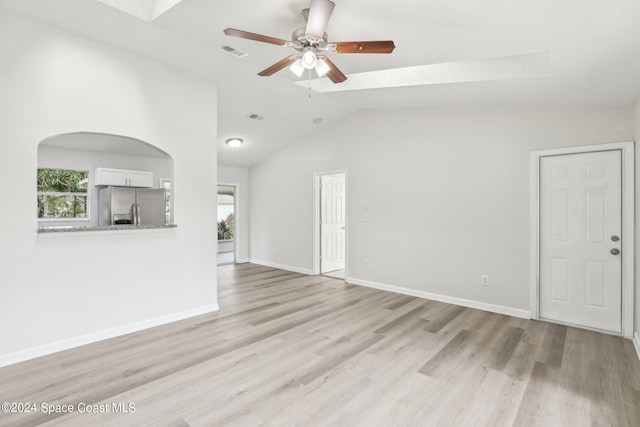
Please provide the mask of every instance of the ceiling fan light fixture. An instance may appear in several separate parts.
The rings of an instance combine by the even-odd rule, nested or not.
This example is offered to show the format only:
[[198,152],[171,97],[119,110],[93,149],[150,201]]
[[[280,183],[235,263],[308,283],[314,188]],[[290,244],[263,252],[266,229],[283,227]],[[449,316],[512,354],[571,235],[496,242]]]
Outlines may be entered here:
[[234,148],[238,148],[243,143],[243,139],[239,138],[230,138],[225,141],[225,142],[229,147]]
[[302,65],[303,65],[305,69],[309,69],[310,70],[315,68],[318,61],[318,60],[315,54],[312,50],[308,50],[306,51],[305,51],[301,58]]
[[318,76],[321,77],[325,76],[330,70],[330,68],[327,64],[323,57],[320,57],[317,62],[315,69]]
[[297,77],[301,77],[305,69],[301,59],[299,57],[289,68]]

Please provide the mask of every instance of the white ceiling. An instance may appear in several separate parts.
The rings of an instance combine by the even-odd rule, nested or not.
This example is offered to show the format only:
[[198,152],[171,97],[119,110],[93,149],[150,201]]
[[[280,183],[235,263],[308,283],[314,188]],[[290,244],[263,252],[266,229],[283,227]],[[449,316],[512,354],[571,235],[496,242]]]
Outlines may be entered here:
[[155,19],[167,11],[182,0],[123,0],[97,0],[110,6],[149,22]]
[[[394,40],[397,49],[390,55],[333,55],[332,60],[346,75],[381,70],[438,64],[545,53],[548,63],[543,76],[503,80],[469,79],[461,83],[451,83],[445,78],[438,84],[393,88],[317,93],[293,82],[297,79],[286,69],[270,77],[258,77],[257,73],[293,52],[283,47],[225,36],[222,29],[230,27],[284,39],[305,23],[299,12],[310,4],[309,0],[261,1],[251,0],[218,1],[210,0],[183,0],[151,22],[136,18],[96,0],[0,0],[1,8],[72,33],[172,65],[214,79],[219,84],[218,159],[220,164],[248,167],[290,144],[343,118],[358,109],[459,106],[567,105],[584,106],[624,106],[633,104],[640,90],[640,0],[404,0],[335,0],[336,6],[327,29],[330,41]],[[241,148],[232,151],[223,141],[234,135],[246,140]],[[242,59],[222,51],[223,44],[250,54]],[[257,121],[246,118],[253,113],[265,116],[265,120]],[[312,123],[318,117],[323,119],[322,125]]]

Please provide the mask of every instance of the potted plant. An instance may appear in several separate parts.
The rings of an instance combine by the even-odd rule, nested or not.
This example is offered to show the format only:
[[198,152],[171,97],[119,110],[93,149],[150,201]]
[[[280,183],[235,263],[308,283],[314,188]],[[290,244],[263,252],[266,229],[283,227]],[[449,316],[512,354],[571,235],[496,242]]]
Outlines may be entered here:
[[217,223],[218,233],[218,252],[228,252],[233,251],[233,247],[234,237],[233,233],[234,217],[232,213],[227,216],[226,220],[222,219]]

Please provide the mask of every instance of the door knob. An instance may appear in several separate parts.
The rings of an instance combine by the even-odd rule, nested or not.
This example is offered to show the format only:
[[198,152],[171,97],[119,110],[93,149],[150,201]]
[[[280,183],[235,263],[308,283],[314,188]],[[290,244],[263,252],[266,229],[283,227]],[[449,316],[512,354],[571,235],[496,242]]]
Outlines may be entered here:
[[621,251],[615,248],[614,248],[610,250],[610,253],[614,255],[618,255],[620,252]]
[[611,240],[614,242],[616,242],[620,240],[619,236],[615,235],[613,235],[612,237],[611,235]]

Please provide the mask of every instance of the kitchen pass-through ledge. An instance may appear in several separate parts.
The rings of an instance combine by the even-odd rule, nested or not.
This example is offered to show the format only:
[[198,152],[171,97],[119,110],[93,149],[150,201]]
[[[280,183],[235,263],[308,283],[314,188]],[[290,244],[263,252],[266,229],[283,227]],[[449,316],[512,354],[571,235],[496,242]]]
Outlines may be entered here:
[[38,227],[38,233],[58,233],[81,232],[107,231],[120,230],[134,230],[157,229],[167,229],[176,228],[178,224],[166,224],[162,225],[121,225],[101,226],[95,227],[89,226],[83,227],[71,226],[49,227]]

